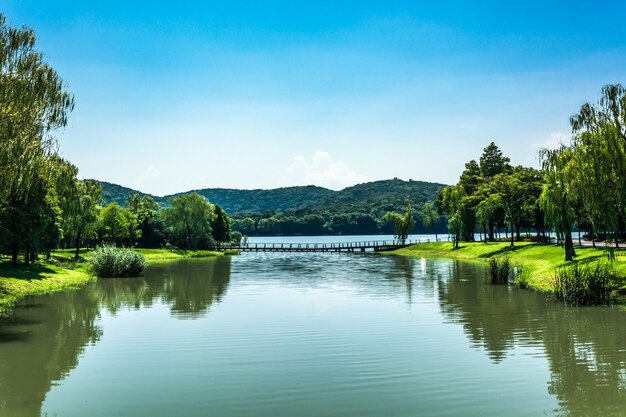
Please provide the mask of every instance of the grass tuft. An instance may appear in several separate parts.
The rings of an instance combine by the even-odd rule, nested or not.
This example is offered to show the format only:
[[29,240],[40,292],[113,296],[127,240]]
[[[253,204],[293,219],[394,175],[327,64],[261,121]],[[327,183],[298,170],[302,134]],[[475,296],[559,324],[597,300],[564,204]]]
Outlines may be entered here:
[[554,292],[556,298],[569,304],[580,305],[607,305],[611,303],[612,297],[612,287],[614,282],[616,282],[616,275],[612,265],[604,262],[585,263],[584,264],[578,263],[557,268],[555,273]]

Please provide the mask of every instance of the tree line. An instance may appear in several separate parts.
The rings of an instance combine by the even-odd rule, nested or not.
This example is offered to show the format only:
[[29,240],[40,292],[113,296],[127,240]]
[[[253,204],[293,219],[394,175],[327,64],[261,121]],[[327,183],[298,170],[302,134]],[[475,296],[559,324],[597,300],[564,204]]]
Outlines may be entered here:
[[54,132],[66,126],[68,116],[74,107],[74,98],[59,75],[45,60],[43,53],[36,49],[36,38],[33,30],[25,27],[14,28],[8,24],[4,15],[0,14],[0,250],[11,257],[13,265],[18,265],[18,255],[22,255],[26,266],[34,261],[41,252],[50,256],[50,251],[58,247],[76,247],[76,256],[81,245],[107,242],[132,246],[137,244],[147,247],[159,247],[168,243],[186,249],[209,248],[231,239],[229,218],[219,206],[210,204],[205,198],[195,194],[185,195],[171,199],[171,207],[162,210],[150,197],[130,196],[127,209],[114,203],[102,207],[100,186],[92,181],[78,179],[78,168],[59,155]]
[[449,233],[454,237],[454,244],[457,248],[460,241],[474,241],[477,232],[485,242],[496,240],[497,231],[503,231],[512,245],[521,238],[521,231],[535,231],[537,241],[548,241],[548,230],[556,234],[557,242],[564,247],[566,260],[572,260],[575,255],[572,230],[586,231],[594,246],[597,239],[613,241],[617,247],[626,233],[625,209],[626,193],[626,91],[620,84],[604,86],[600,100],[595,104],[585,103],[570,120],[573,135],[570,144],[561,144],[557,149],[540,149],[541,170],[519,166],[514,167],[493,142],[485,148],[479,161],[472,160],[467,163],[458,183],[443,189],[437,197],[436,202],[439,213],[446,216]]
[[[396,204],[390,205],[381,204],[380,208],[376,210],[368,210],[368,208],[350,206],[346,207],[338,207],[332,210],[293,210],[259,213],[239,213],[233,215],[232,228],[247,236],[291,236],[296,235],[311,236],[334,235],[365,235],[394,234],[394,220],[385,216],[385,212],[396,210]],[[419,213],[413,213],[413,221],[410,228],[409,233],[424,233],[445,232],[445,221],[437,216],[433,227],[423,225]]]

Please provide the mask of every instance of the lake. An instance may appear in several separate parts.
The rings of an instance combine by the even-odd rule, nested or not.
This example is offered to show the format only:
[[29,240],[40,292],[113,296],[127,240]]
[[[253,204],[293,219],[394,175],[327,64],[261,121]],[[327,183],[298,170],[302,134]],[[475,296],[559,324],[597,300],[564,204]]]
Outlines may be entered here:
[[626,414],[626,338],[622,329],[626,313],[620,308],[571,308],[558,303],[545,294],[486,283],[482,264],[442,259],[417,259],[369,254],[335,253],[246,253],[238,256],[187,260],[149,266],[141,279],[102,279],[78,291],[28,298],[16,308],[14,316],[0,326],[0,416],[378,416],[622,416]]

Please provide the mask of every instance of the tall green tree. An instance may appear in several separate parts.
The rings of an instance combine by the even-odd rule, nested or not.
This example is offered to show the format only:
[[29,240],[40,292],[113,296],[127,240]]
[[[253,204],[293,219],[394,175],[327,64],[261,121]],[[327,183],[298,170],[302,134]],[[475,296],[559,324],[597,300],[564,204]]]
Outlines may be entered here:
[[66,91],[66,85],[55,71],[46,63],[43,53],[35,49],[36,39],[33,30],[23,27],[19,28],[11,27],[7,22],[5,16],[0,14],[0,209],[5,214],[2,218],[3,242],[9,248],[13,264],[17,265],[17,258],[20,247],[28,253],[33,230],[32,227],[24,227],[24,207],[32,212],[38,208],[34,205],[45,205],[46,198],[40,198],[45,187],[45,169],[47,158],[55,152],[52,131],[66,125],[68,113],[73,109],[74,103],[72,95]]
[[546,182],[543,187],[540,202],[542,208],[545,212],[549,222],[555,229],[559,235],[563,237],[565,252],[565,261],[571,261],[575,255],[575,252],[571,233],[575,218],[570,202],[572,170],[571,162],[573,154],[572,150],[562,145],[559,149],[551,150],[545,149],[541,151],[543,171]]
[[214,216],[211,223],[212,231],[212,235],[215,240],[220,243],[230,241],[231,235],[230,224],[230,220],[226,213],[219,205],[214,205]]
[[209,247],[212,240],[212,234],[211,223],[215,217],[214,206],[205,198],[196,193],[189,193],[170,199],[171,207],[164,209],[164,219],[166,227],[174,244],[184,249],[198,249],[202,247]]

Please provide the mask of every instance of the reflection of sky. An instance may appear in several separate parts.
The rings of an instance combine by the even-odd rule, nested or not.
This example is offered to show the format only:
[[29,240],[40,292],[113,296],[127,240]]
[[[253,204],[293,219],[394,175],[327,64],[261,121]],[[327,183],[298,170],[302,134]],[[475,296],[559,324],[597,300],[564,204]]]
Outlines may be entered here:
[[76,95],[76,109],[60,142],[63,155],[78,165],[82,175],[107,180],[161,195],[190,189],[210,187],[266,188],[315,182],[331,187],[365,179],[408,178],[454,183],[468,159],[475,157],[493,139],[516,164],[537,165],[536,147],[568,137],[568,118],[583,102],[596,100],[603,84],[625,80],[626,25],[610,24],[606,16],[624,16],[624,2],[523,2],[507,3],[488,1],[460,2],[326,2],[165,2],[60,2],[3,0],[2,10],[14,24],[35,27],[41,47]]

